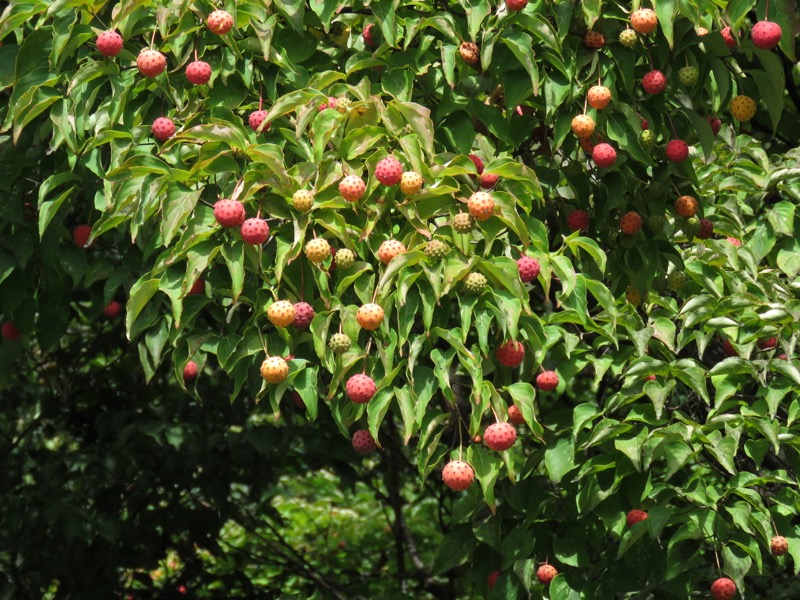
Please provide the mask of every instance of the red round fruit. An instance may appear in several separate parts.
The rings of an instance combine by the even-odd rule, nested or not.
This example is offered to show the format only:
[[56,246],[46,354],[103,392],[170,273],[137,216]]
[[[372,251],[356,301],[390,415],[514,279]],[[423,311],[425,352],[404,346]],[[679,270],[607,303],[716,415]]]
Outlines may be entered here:
[[489,573],[487,577],[487,585],[488,589],[493,589],[500,574],[500,570],[496,570]]
[[122,310],[122,306],[118,301],[112,300],[106,306],[103,311],[104,316],[109,319],[115,319],[121,314]]
[[648,130],[649,128],[649,124],[647,120],[645,119],[644,118],[641,122],[641,129],[644,130]]
[[496,348],[496,358],[501,364],[507,367],[514,368],[520,365],[524,359],[525,350],[523,344],[518,341],[510,340]]
[[525,423],[525,421],[521,411],[516,405],[511,405],[507,411],[508,418],[511,423],[516,425],[520,425]]
[[667,159],[675,163],[679,163],[685,160],[688,156],[689,152],[689,148],[685,141],[678,139],[669,141],[666,147],[666,155]]
[[499,175],[490,173],[483,173],[480,178],[479,184],[481,188],[486,189],[492,189],[496,184],[499,179]]
[[251,218],[244,221],[241,226],[241,233],[242,239],[245,243],[255,245],[261,245],[268,239],[270,230],[269,231],[269,226],[265,220],[258,218]]
[[375,48],[376,46],[371,30],[373,26],[372,22],[365,25],[365,26],[362,32],[362,38],[366,47],[371,48]]
[[224,10],[215,10],[208,15],[206,22],[209,30],[218,35],[222,35],[230,31],[234,25],[234,20],[230,13]]
[[647,35],[656,29],[658,22],[657,16],[654,10],[646,8],[640,8],[632,13],[630,18],[631,26],[636,32]]
[[352,436],[352,446],[359,454],[366,454],[372,452],[378,448],[368,429],[362,429],[354,432]]
[[614,148],[608,143],[600,143],[595,146],[592,152],[592,158],[599,168],[609,168],[614,165],[617,157],[617,154]]
[[710,238],[713,234],[713,223],[709,219],[700,219],[700,228],[698,233],[696,237],[699,239],[706,239]]
[[218,223],[224,227],[231,227],[243,225],[245,218],[245,209],[243,204],[237,200],[227,199],[220,199],[214,205],[214,216]]
[[642,521],[646,520],[648,515],[645,511],[638,509],[633,509],[627,513],[626,520],[626,524],[628,528]]
[[567,218],[567,223],[568,227],[572,232],[585,230],[588,229],[589,223],[589,216],[586,211],[579,209],[570,213]]
[[634,211],[629,211],[622,216],[620,220],[620,228],[622,232],[628,235],[633,235],[640,230],[642,223],[641,215]]
[[733,600],[736,594],[736,588],[735,584],[731,579],[722,577],[724,578],[719,578],[712,583],[711,588],[711,594],[714,600]]
[[770,548],[772,555],[777,556],[781,556],[785,555],[788,551],[788,543],[785,537],[777,535],[771,539]]
[[736,41],[731,32],[730,26],[723,28],[720,32],[722,36],[725,43],[729,49],[733,49],[736,45]]
[[0,328],[0,335],[5,339],[10,341],[14,341],[19,339],[20,335],[19,331],[13,323],[9,321],[2,324]]
[[357,202],[364,194],[366,189],[366,185],[360,177],[356,175],[348,175],[342,179],[338,187],[340,195],[346,200],[350,202]]
[[153,123],[151,127],[151,134],[157,139],[161,141],[165,141],[174,135],[176,128],[174,122],[170,119],[166,117],[158,117]]
[[553,391],[558,387],[559,381],[557,374],[553,371],[546,371],[537,375],[536,381],[537,387],[544,391]]
[[722,123],[721,119],[718,117],[708,115],[707,119],[714,135],[716,135],[719,133]]
[[751,31],[751,36],[754,46],[761,49],[768,50],[774,49],[780,42],[782,35],[782,29],[777,23],[764,20],[759,22],[754,25]]
[[558,572],[556,568],[549,564],[542,564],[537,570],[536,575],[538,580],[541,584],[546,586],[550,584],[553,579],[557,576]]
[[584,41],[587,47],[594,49],[599,49],[605,46],[606,42],[604,35],[602,33],[594,31],[590,31],[585,34]]
[[149,78],[154,78],[166,69],[166,57],[159,51],[152,49],[142,49],[137,58],[137,68],[142,75]]
[[[482,174],[484,170],[484,165],[482,161],[476,154],[471,154],[467,156],[473,163],[475,165],[478,175]],[[471,175],[471,177],[475,178],[475,175]]]
[[183,373],[183,378],[186,383],[193,381],[197,377],[198,373],[198,366],[196,362],[191,359],[184,368]]
[[92,228],[88,225],[79,225],[73,229],[72,237],[75,245],[81,248],[87,248],[90,246],[88,242],[91,235]]
[[442,474],[442,479],[445,485],[456,491],[463,491],[472,485],[475,476],[473,468],[467,463],[459,460],[452,460],[444,468]]
[[778,343],[776,337],[771,337],[771,338],[757,342],[757,346],[762,350],[772,349],[776,348]]
[[375,175],[379,182],[388,186],[392,186],[399,183],[403,173],[402,165],[397,159],[392,156],[388,156],[379,161],[375,169]]
[[189,64],[186,68],[185,73],[188,81],[194,85],[202,85],[208,83],[211,77],[211,67],[207,62],[196,60]]
[[99,35],[96,41],[96,47],[101,54],[107,57],[114,57],[120,52],[123,46],[123,38],[115,31],[105,31]]
[[[255,131],[257,131],[264,121],[267,115],[267,111],[258,110],[251,113],[248,118],[248,122],[250,127]],[[263,128],[262,131],[266,131],[270,129],[271,124],[267,123]]]
[[667,84],[666,76],[660,70],[652,70],[643,77],[642,82],[643,89],[649,94],[657,94],[663,92]]
[[516,12],[521,11],[528,5],[528,0],[506,0],[506,6],[509,11]]
[[526,256],[522,256],[517,260],[517,264],[521,280],[524,282],[528,282],[538,277],[540,270],[540,264],[536,259]]
[[374,380],[369,376],[365,374],[357,374],[350,377],[346,384],[346,394],[350,400],[358,404],[367,403],[376,394],[376,385]]
[[308,328],[315,315],[315,311],[311,305],[305,302],[298,302],[294,304],[295,314],[293,324],[297,329],[304,330]]
[[516,439],[516,431],[511,424],[504,422],[498,422],[487,427],[484,433],[483,438],[484,443],[491,449],[497,451],[504,451],[512,447]]
[[191,295],[202,295],[205,290],[205,282],[202,278],[198,278],[194,283],[191,288],[188,294]]

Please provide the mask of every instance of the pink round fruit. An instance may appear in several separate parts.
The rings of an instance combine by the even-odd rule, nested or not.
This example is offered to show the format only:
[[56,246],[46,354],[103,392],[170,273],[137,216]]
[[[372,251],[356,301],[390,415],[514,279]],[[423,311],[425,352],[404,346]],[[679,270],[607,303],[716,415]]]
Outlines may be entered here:
[[638,509],[633,509],[627,513],[626,518],[626,526],[630,527],[646,519],[647,519],[647,514],[645,511]]
[[652,70],[645,75],[642,80],[642,86],[646,93],[653,95],[663,92],[667,84],[667,78],[660,70]]
[[270,230],[268,224],[265,220],[256,217],[245,220],[241,226],[241,236],[243,241],[248,244],[255,245],[261,245],[268,239]]
[[756,23],[751,30],[751,37],[754,46],[760,49],[771,50],[775,48],[780,42],[782,35],[782,29],[777,23],[764,20]]
[[357,374],[350,377],[346,384],[346,394],[350,400],[358,404],[363,404],[368,402],[376,394],[376,385],[374,380],[369,376],[365,374]]
[[726,45],[729,49],[733,49],[737,44],[736,40],[732,34],[731,29],[728,25],[727,27],[723,28],[720,32]]
[[120,52],[123,46],[123,38],[115,31],[105,31],[98,36],[96,42],[96,47],[101,54],[107,57],[114,57]]
[[508,407],[507,413],[509,421],[513,424],[517,425],[521,425],[525,423],[525,421],[521,411],[518,406],[512,405]]
[[512,447],[516,440],[516,431],[511,424],[504,422],[498,422],[487,427],[484,433],[483,438],[485,445],[491,449],[499,452],[504,451]]
[[303,330],[308,329],[309,326],[315,315],[315,311],[311,305],[305,302],[298,302],[293,305],[295,310],[293,324],[295,328]]
[[[484,166],[483,162],[480,157],[474,154],[471,154],[467,157],[474,163],[478,175],[482,174],[484,170]],[[476,178],[472,174],[471,177]]]
[[366,189],[366,185],[362,179],[356,175],[348,175],[342,179],[338,187],[340,195],[346,200],[350,202],[356,202],[363,197]]
[[112,299],[104,308],[103,313],[105,317],[109,319],[113,319],[118,318],[122,311],[122,305],[118,302]]
[[165,141],[174,135],[176,128],[174,122],[170,119],[166,117],[158,117],[153,123],[151,127],[151,134],[157,139],[161,141]]
[[538,277],[540,270],[540,264],[536,259],[526,256],[522,256],[517,260],[517,264],[521,280],[524,282],[529,282]]
[[506,0],[506,6],[509,11],[516,12],[522,11],[528,4],[528,0]]
[[479,184],[481,188],[486,189],[492,189],[496,184],[499,179],[499,175],[491,173],[483,173],[480,178]]
[[620,220],[620,230],[627,235],[634,235],[641,229],[642,219],[638,213],[634,211],[629,211],[622,216]]
[[588,229],[589,223],[589,216],[586,211],[579,209],[570,213],[567,218],[567,223],[568,227],[572,232],[585,230]]
[[88,241],[91,235],[92,228],[88,225],[79,225],[73,229],[72,238],[75,245],[81,248],[85,248],[89,247]]
[[553,391],[558,387],[559,381],[557,374],[553,371],[546,371],[539,374],[536,379],[536,383],[538,388],[544,391]]
[[243,204],[237,200],[229,199],[220,199],[214,205],[214,215],[217,222],[224,227],[233,227],[243,225],[245,218],[245,209]]
[[403,173],[402,165],[394,156],[387,156],[377,163],[375,170],[375,175],[379,182],[388,186],[392,186],[399,183]]
[[462,491],[471,486],[474,480],[475,476],[473,468],[467,463],[459,460],[452,460],[444,468],[442,474],[442,479],[445,485],[456,491]]
[[192,381],[197,378],[198,372],[198,366],[196,362],[191,359],[184,368],[183,375],[184,382],[187,383]]
[[368,429],[362,429],[354,432],[351,440],[353,448],[360,454],[366,454],[375,451],[377,448],[375,441],[370,433]]
[[166,57],[159,51],[152,49],[142,49],[137,58],[137,67],[141,75],[149,78],[153,78],[166,70]]
[[558,572],[556,568],[549,564],[543,564],[538,568],[536,572],[536,576],[538,580],[541,584],[546,586],[550,584],[553,579],[557,576]]
[[525,350],[523,344],[518,341],[510,340],[496,348],[496,358],[502,365],[510,368],[514,368],[520,365],[524,361]]
[[592,152],[592,159],[598,167],[605,168],[609,168],[615,164],[617,156],[615,149],[609,143],[600,143],[595,146]]
[[[248,123],[252,130],[257,131],[264,121],[267,115],[267,111],[259,110],[250,113],[248,119]],[[267,123],[263,128],[262,131],[266,131],[270,129],[271,124]]]
[[683,162],[688,156],[689,150],[688,144],[684,141],[679,139],[671,140],[667,145],[665,151],[667,159],[675,163]]
[[715,580],[711,586],[711,595],[714,600],[733,600],[736,594],[736,588],[735,584],[731,579],[722,577]]
[[206,21],[209,30],[218,35],[223,35],[231,30],[235,24],[231,14],[224,10],[215,10],[209,14]]
[[188,81],[194,85],[201,85],[206,84],[210,80],[212,71],[210,66],[207,62],[196,60],[189,64],[186,68],[185,73]]

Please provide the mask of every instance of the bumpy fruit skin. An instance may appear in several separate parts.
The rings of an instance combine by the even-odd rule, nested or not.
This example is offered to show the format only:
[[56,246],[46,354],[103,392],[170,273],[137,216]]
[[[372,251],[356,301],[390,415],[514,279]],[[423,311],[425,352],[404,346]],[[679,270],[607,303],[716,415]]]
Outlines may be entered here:
[[592,152],[592,159],[598,167],[605,168],[609,168],[615,164],[617,156],[616,150],[608,143],[600,143],[595,146]]
[[166,58],[161,52],[151,49],[143,49],[137,57],[137,67],[141,75],[150,78],[154,78],[166,69]]
[[107,57],[114,57],[120,52],[123,46],[123,38],[115,31],[105,31],[99,35],[96,41],[96,47],[101,54]]
[[0,335],[5,339],[9,341],[14,341],[20,338],[20,332],[12,322],[4,322],[0,328]]
[[467,204],[469,212],[473,218],[479,221],[485,221],[491,218],[494,213],[494,206],[495,204],[492,196],[486,192],[476,192],[470,196]]
[[734,582],[728,578],[719,578],[713,582],[711,586],[711,594],[714,600],[733,600],[736,594],[736,587]]
[[245,217],[245,209],[243,204],[237,200],[227,199],[220,199],[214,205],[214,215],[217,222],[224,227],[231,227],[240,226],[244,223]]
[[529,282],[538,277],[540,270],[540,264],[536,259],[527,256],[523,256],[516,260],[521,281],[525,282]]
[[368,429],[365,429],[354,431],[352,438],[352,446],[359,454],[367,454],[376,450],[377,446]]
[[[484,170],[484,165],[482,161],[476,154],[471,154],[467,157],[474,163],[478,175],[482,174]],[[476,176],[472,175],[473,179]]]
[[699,71],[695,67],[687,66],[680,69],[678,73],[678,77],[679,81],[682,85],[686,87],[690,87],[694,86],[697,82],[699,77]]
[[622,216],[620,220],[620,229],[624,234],[633,235],[640,230],[642,223],[641,215],[634,211],[629,211]]
[[736,39],[733,37],[730,26],[723,28],[720,32],[726,45],[729,49],[733,49],[736,45]]
[[315,315],[315,311],[311,305],[305,302],[298,302],[294,304],[294,313],[293,326],[300,330],[307,330]]
[[537,375],[536,382],[538,388],[544,391],[552,391],[557,388],[559,381],[557,374],[553,371],[546,371]]
[[654,31],[658,24],[657,14],[651,9],[643,8],[645,9],[639,9],[633,12],[630,19],[632,28],[637,32],[643,34],[648,34]]
[[756,114],[756,102],[751,98],[744,95],[738,95],[731,100],[730,107],[730,111],[733,117],[742,122],[749,121]]
[[122,305],[115,300],[111,300],[104,308],[103,313],[106,318],[110,319],[114,319],[120,316],[122,309]]
[[480,178],[479,184],[482,189],[492,189],[496,184],[499,179],[499,175],[491,173],[483,173]]
[[677,164],[684,161],[688,157],[689,149],[685,141],[678,139],[672,140],[667,144],[665,151],[667,159]]
[[646,520],[648,515],[645,511],[638,509],[633,509],[627,513],[626,520],[626,526],[630,527],[644,520]]
[[606,41],[604,36],[602,33],[594,31],[588,31],[584,38],[584,42],[587,47],[594,49],[599,49],[605,46]]
[[515,405],[511,405],[507,411],[508,418],[511,423],[516,425],[520,425],[525,423],[524,418],[520,409]]
[[329,346],[334,353],[338,354],[342,354],[348,351],[352,344],[352,340],[345,334],[337,333],[332,335],[329,341]]
[[751,37],[754,46],[761,49],[768,50],[774,49],[780,42],[782,35],[782,29],[777,23],[768,21],[760,21],[754,25],[751,31]]
[[350,109],[352,102],[350,99],[351,98],[344,97],[336,99],[334,107],[336,111],[342,114],[346,114]]
[[595,145],[591,138],[579,138],[579,144],[586,154],[591,155],[594,149]]
[[209,30],[218,35],[223,35],[231,30],[234,24],[233,17],[227,11],[221,10],[216,10],[208,15],[206,22]]
[[469,273],[464,280],[464,287],[466,291],[472,294],[480,294],[486,289],[488,282],[485,276],[480,273]]
[[384,317],[384,310],[379,305],[372,303],[368,303],[361,306],[358,310],[356,316],[357,321],[362,328],[369,331],[376,330],[382,324]]
[[591,116],[585,115],[578,115],[571,121],[571,131],[579,138],[588,138],[595,132],[595,123]]
[[641,302],[641,297],[637,289],[632,284],[627,287],[625,294],[626,301],[634,306],[638,306]]
[[412,195],[418,193],[421,189],[424,183],[422,177],[414,171],[407,171],[402,174],[400,181],[400,188],[402,193],[406,195]]
[[708,239],[713,235],[713,223],[708,219],[700,219],[700,228],[698,232],[696,237],[703,240]]
[[357,202],[364,195],[366,188],[365,182],[358,175],[348,175],[342,179],[339,185],[339,192],[344,199],[350,202]]
[[362,404],[369,402],[375,394],[377,389],[375,382],[371,377],[365,374],[357,374],[350,377],[346,384],[346,393],[349,399],[355,403]]
[[453,217],[452,226],[455,231],[459,233],[469,233],[475,228],[475,220],[470,213],[459,213]]
[[185,366],[183,372],[183,379],[186,384],[192,381],[197,378],[198,372],[198,366],[196,362],[191,359]]
[[379,248],[377,253],[379,258],[383,264],[388,264],[393,259],[401,254],[406,252],[406,247],[398,240],[389,239],[384,241]]
[[611,102],[611,91],[606,86],[595,85],[588,90],[587,99],[589,105],[598,110],[604,109]]
[[292,201],[292,205],[294,209],[300,212],[307,212],[312,209],[314,198],[312,192],[305,190],[298,190],[293,194]]
[[153,123],[151,127],[151,134],[157,139],[161,141],[165,141],[174,135],[176,128],[174,122],[170,119],[166,117],[158,117]]
[[675,210],[678,215],[687,219],[695,216],[698,209],[698,201],[692,196],[685,195],[679,197],[674,204]]
[[88,242],[91,235],[92,226],[86,225],[80,225],[75,227],[72,234],[73,241],[75,245],[81,248],[88,248],[89,246]]
[[277,327],[286,327],[294,323],[295,315],[295,309],[293,304],[290,301],[284,300],[272,302],[267,311],[267,315],[270,321]]
[[442,479],[444,484],[454,491],[462,491],[470,487],[474,481],[475,476],[473,468],[467,463],[459,460],[455,460],[449,462],[444,468],[442,472]]
[[385,185],[390,186],[396,185],[400,182],[403,172],[401,163],[394,156],[387,156],[377,163],[375,170],[375,175],[379,182]]
[[653,95],[663,92],[667,84],[667,78],[660,70],[652,70],[645,75],[642,80],[642,86],[646,93]]
[[476,64],[480,59],[480,51],[477,45],[472,42],[463,42],[459,48],[459,54],[466,63],[470,65]]
[[525,353],[524,345],[518,341],[510,340],[497,347],[496,352],[496,357],[499,363],[506,367],[513,368],[517,367],[523,362]]
[[491,591],[496,584],[496,582],[500,575],[500,570],[496,570],[489,573],[487,577],[487,586]]
[[652,130],[645,130],[640,133],[639,140],[641,145],[643,149],[647,150],[651,149],[654,145],[656,136]]
[[437,239],[433,239],[426,244],[425,251],[426,256],[432,260],[437,261],[441,260],[449,253],[449,247],[443,242]]
[[353,266],[356,258],[354,253],[348,249],[344,248],[337,251],[334,262],[338,268],[347,269]]
[[567,225],[571,232],[587,230],[589,226],[589,216],[587,212],[581,209],[579,209],[570,213],[567,218]]
[[635,45],[638,40],[638,37],[636,33],[633,29],[626,29],[621,32],[619,36],[619,40],[622,45],[626,47],[631,48]]
[[504,451],[510,448],[514,445],[517,436],[514,428],[511,424],[503,422],[497,422],[486,428],[483,437],[483,441],[486,446],[493,450],[500,452]]
[[251,218],[244,221],[241,226],[241,236],[243,241],[248,244],[255,245],[261,245],[268,239],[270,230],[269,231],[269,226],[265,220],[258,218]]
[[[258,131],[259,128],[265,120],[267,115],[267,111],[258,110],[251,113],[248,118],[248,123],[253,131]],[[271,124],[267,123],[263,128],[262,131],[266,131],[270,129]]]
[[677,291],[685,284],[686,280],[686,275],[681,271],[674,271],[668,275],[667,280],[667,287],[673,291]]
[[770,548],[772,555],[777,556],[781,556],[785,555],[788,551],[788,543],[785,537],[777,535],[771,539]]
[[506,0],[506,6],[509,11],[516,12],[521,11],[528,5],[528,0]]
[[281,357],[274,356],[272,357],[267,357],[262,363],[260,370],[262,378],[269,383],[275,384],[285,380],[288,375],[289,369],[288,363]]
[[194,85],[201,85],[206,84],[210,80],[212,71],[210,65],[206,62],[197,60],[189,64],[186,68],[185,72],[187,80]]
[[543,564],[538,568],[536,572],[536,576],[538,580],[541,584],[546,586],[550,584],[553,579],[557,576],[558,572],[556,568],[549,564]]
[[313,263],[317,264],[322,262],[331,256],[331,248],[327,240],[323,238],[316,238],[309,241],[305,246],[304,251],[309,260]]
[[647,219],[647,226],[650,231],[655,234],[661,232],[663,229],[665,220],[662,215],[650,215]]

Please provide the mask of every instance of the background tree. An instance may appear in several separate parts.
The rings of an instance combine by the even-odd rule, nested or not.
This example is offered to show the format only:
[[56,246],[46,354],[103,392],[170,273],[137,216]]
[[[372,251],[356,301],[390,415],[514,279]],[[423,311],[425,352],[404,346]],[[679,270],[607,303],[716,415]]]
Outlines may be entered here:
[[0,584],[6,597],[199,596],[591,598],[791,597],[800,561],[797,478],[800,373],[795,349],[800,318],[797,204],[800,197],[796,39],[799,28],[795,2],[572,3],[486,2],[338,4],[250,1],[213,5],[208,2],[11,2],[0,19],[2,214],[0,221],[0,359],[2,482]]

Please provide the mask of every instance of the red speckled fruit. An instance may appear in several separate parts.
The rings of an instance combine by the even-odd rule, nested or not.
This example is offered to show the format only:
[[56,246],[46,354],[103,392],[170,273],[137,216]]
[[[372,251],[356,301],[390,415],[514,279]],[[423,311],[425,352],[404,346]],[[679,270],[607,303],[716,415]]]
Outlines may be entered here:
[[479,221],[485,221],[491,218],[494,213],[494,206],[495,204],[492,196],[486,192],[476,192],[468,199],[468,209],[473,218]]
[[710,238],[713,234],[713,223],[708,219],[700,219],[700,228],[698,232],[696,237],[700,239],[706,239]]
[[736,594],[736,587],[734,582],[728,578],[719,578],[713,582],[711,586],[711,594],[714,600],[733,600]]
[[444,468],[442,474],[442,479],[445,485],[456,491],[463,491],[472,485],[475,476],[473,468],[467,463],[459,460],[455,460],[449,462]]
[[736,45],[736,39],[733,37],[730,26],[723,28],[720,32],[722,36],[725,43],[729,49],[733,49]]
[[760,21],[754,25],[751,32],[751,36],[754,46],[761,49],[768,50],[774,49],[780,42],[782,35],[782,29],[777,23],[768,21]]
[[483,440],[487,447],[496,451],[504,451],[512,447],[516,439],[516,432],[514,428],[511,424],[503,422],[497,422],[486,428],[483,436]]
[[586,154],[590,155],[594,152],[595,143],[589,138],[579,138],[579,144]]
[[486,189],[492,189],[496,184],[499,179],[499,175],[491,173],[483,173],[480,178],[479,184],[481,188]]
[[352,438],[352,446],[359,454],[366,454],[372,452],[378,448],[370,432],[366,429],[354,431]]
[[788,543],[785,537],[776,535],[771,539],[770,548],[773,555],[777,556],[781,556],[785,555],[788,551]]
[[166,69],[166,58],[161,52],[151,49],[142,49],[137,58],[137,68],[142,75],[149,78],[154,78]]
[[311,305],[305,302],[298,302],[294,304],[295,315],[294,316],[293,325],[298,329],[304,330],[308,328],[315,315],[315,311]]
[[195,361],[190,360],[184,368],[183,375],[184,382],[188,383],[196,378],[198,374],[198,366]]
[[680,197],[674,202],[674,207],[678,215],[687,219],[695,216],[698,209],[698,201],[692,196],[685,195]]
[[[267,115],[267,111],[258,110],[251,113],[248,118],[248,123],[252,130],[257,131],[264,121]],[[263,128],[262,131],[266,131],[270,129],[271,124],[267,123]]]
[[556,568],[549,564],[542,564],[537,570],[536,574],[537,578],[542,585],[549,585],[552,580],[557,576],[558,572]]
[[511,405],[507,411],[508,418],[511,423],[516,425],[520,425],[525,423],[525,421],[521,411],[516,405]]
[[202,85],[208,83],[211,77],[211,66],[206,62],[197,60],[189,64],[186,68],[185,73],[188,81],[194,85]]
[[634,211],[629,211],[622,216],[620,220],[620,228],[622,232],[628,235],[632,235],[636,233],[640,230],[642,223],[641,215]]
[[377,329],[382,324],[385,315],[382,307],[374,303],[368,303],[361,306],[356,313],[356,320],[363,329],[370,331]]
[[592,158],[599,168],[609,168],[614,165],[617,157],[617,154],[614,148],[608,143],[600,143],[595,146],[592,152]]
[[647,514],[645,511],[638,509],[633,509],[627,513],[626,520],[626,524],[629,528],[635,524],[647,519]]
[[645,8],[636,10],[632,13],[630,18],[631,26],[636,32],[643,34],[648,34],[654,31],[657,27],[658,21],[656,13],[650,9]]
[[11,341],[17,340],[20,336],[20,332],[12,322],[4,322],[0,328],[0,335],[5,339]]
[[99,35],[96,41],[96,47],[101,54],[107,57],[112,57],[117,55],[121,50],[123,46],[123,38],[115,31],[105,31]]
[[269,238],[269,226],[265,220],[258,218],[251,218],[244,221],[241,226],[241,233],[242,239],[245,243],[255,245],[261,245]]
[[610,102],[612,98],[609,88],[599,85],[595,85],[588,90],[587,97],[588,104],[593,108],[600,110],[604,109]]
[[[478,175],[482,174],[484,170],[484,165],[481,159],[477,155],[471,154],[467,156],[473,163],[475,165]],[[472,174],[471,177],[476,178]]]
[[86,225],[80,225],[75,227],[73,231],[72,236],[75,245],[81,248],[85,248],[89,247],[88,241],[91,235],[92,226]]
[[376,394],[376,385],[374,380],[369,376],[365,374],[357,374],[350,377],[346,384],[346,394],[350,400],[358,404],[367,403]]
[[222,35],[230,31],[234,25],[233,17],[227,11],[221,10],[216,10],[208,15],[206,22],[209,30],[218,35]]
[[652,95],[663,92],[667,84],[667,78],[660,70],[654,70],[647,73],[642,80],[642,85],[645,92]]
[[675,163],[679,163],[685,160],[688,156],[689,152],[689,148],[685,141],[678,139],[674,140],[671,140],[667,145],[665,150],[667,159]]
[[356,175],[348,175],[342,179],[339,185],[339,192],[344,199],[350,202],[356,202],[364,195],[366,188],[365,182],[361,178]]
[[584,230],[588,229],[589,223],[589,214],[585,211],[580,209],[574,211],[567,216],[567,223],[568,227],[572,232]]
[[165,141],[174,135],[176,128],[174,122],[170,119],[166,117],[158,117],[153,123],[151,127],[151,134],[157,139],[161,141]]
[[496,349],[496,358],[501,364],[507,367],[514,368],[518,366],[523,362],[525,352],[523,344],[518,341],[509,340]]
[[245,218],[245,209],[242,203],[237,200],[227,199],[220,199],[214,205],[214,215],[217,222],[224,227],[231,227],[243,225]]
[[594,31],[590,31],[585,34],[584,41],[587,47],[594,49],[599,49],[605,46],[606,42],[604,35],[602,33]]
[[506,0],[506,5],[509,11],[516,12],[521,11],[528,5],[528,0]]
[[377,163],[375,170],[375,175],[379,182],[388,186],[392,186],[399,183],[403,173],[402,165],[394,156],[387,156]]
[[553,371],[546,371],[537,375],[536,381],[537,387],[544,391],[552,391],[557,388],[559,381],[557,374]]
[[536,259],[526,256],[522,256],[517,260],[517,264],[521,280],[524,282],[528,282],[538,277],[540,270],[540,264]]
[[112,300],[106,306],[103,311],[104,316],[109,319],[115,319],[121,314],[122,310],[122,306],[118,301]]
[[377,254],[383,264],[387,264],[396,257],[406,252],[406,248],[402,242],[392,239],[383,241],[379,248]]
[[571,123],[571,130],[577,137],[583,139],[588,138],[595,132],[595,121],[588,115],[582,114],[574,117]]

